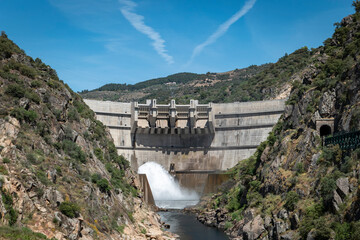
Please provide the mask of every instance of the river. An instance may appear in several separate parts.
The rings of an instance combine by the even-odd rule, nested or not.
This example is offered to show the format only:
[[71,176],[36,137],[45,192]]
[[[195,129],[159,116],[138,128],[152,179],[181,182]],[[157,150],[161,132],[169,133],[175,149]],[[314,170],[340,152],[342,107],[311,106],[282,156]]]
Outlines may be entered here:
[[161,217],[162,221],[170,225],[169,231],[178,235],[179,235],[181,240],[227,240],[228,238],[225,233],[222,232],[215,228],[209,227],[202,224],[197,220],[195,214],[186,213],[176,210],[171,210],[164,212],[157,212]]
[[209,227],[202,224],[197,220],[195,215],[182,212],[181,209],[187,207],[196,205],[199,201],[200,197],[199,194],[192,190],[183,188],[179,184],[176,179],[172,176],[159,164],[152,162],[147,162],[138,168],[138,173],[146,174],[155,202],[156,206],[164,209],[168,209],[168,211],[158,212],[163,222],[170,225],[169,231],[178,235],[179,235],[181,240],[223,240],[228,239],[226,234],[215,228]]

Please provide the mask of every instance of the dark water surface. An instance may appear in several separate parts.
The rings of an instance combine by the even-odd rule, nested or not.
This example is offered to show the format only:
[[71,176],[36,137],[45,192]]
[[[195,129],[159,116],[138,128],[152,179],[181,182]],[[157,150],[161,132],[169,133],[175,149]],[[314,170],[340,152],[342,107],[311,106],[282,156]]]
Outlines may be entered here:
[[157,212],[161,217],[162,221],[170,225],[170,229],[168,231],[179,235],[181,240],[229,240],[225,233],[222,232],[215,228],[209,227],[202,224],[197,220],[194,214],[183,213],[179,211],[172,210],[165,212]]

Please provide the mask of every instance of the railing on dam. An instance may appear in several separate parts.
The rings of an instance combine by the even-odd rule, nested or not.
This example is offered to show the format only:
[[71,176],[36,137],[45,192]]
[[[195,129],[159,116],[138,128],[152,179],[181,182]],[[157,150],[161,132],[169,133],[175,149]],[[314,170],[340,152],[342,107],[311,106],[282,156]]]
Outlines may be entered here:
[[350,132],[342,132],[335,134],[333,135],[335,136],[326,137],[325,140],[325,146],[332,144],[333,145],[339,145],[341,149],[346,150],[359,148],[360,146],[360,131],[354,131]]

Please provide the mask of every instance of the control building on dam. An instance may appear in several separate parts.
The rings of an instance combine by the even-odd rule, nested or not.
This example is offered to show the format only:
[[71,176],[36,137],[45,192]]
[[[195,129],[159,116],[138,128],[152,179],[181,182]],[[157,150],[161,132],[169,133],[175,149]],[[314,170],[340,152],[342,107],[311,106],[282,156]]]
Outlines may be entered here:
[[190,100],[190,104],[184,105],[177,105],[173,99],[169,104],[157,104],[156,100],[148,100],[143,104],[135,102],[128,103],[92,100],[84,100],[96,114],[97,119],[109,128],[119,153],[128,159],[132,168],[136,170],[143,164],[149,161],[157,162],[169,170],[177,172],[208,172],[226,170],[234,166],[240,161],[247,158],[253,154],[260,143],[265,140],[283,112],[285,105],[285,100],[275,100],[252,102],[218,103],[200,104],[195,100]]

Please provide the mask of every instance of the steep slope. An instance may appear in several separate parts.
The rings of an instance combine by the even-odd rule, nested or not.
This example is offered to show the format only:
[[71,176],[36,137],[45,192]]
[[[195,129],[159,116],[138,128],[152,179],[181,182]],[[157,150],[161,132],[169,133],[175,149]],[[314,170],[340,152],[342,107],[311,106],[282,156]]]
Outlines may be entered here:
[[43,235],[35,234],[30,231],[42,233],[48,238],[67,239],[123,239],[127,236],[133,239],[146,239],[146,235],[151,236],[163,235],[158,217],[142,201],[136,177],[128,168],[128,162],[118,154],[110,135],[101,122],[95,120],[94,113],[85,105],[80,96],[76,94],[58,78],[56,72],[40,60],[29,57],[2,32],[0,43],[0,164],[0,238],[18,239],[27,237],[31,239],[41,239]]
[[323,141],[316,129],[316,118],[334,118],[335,132],[360,130],[360,1],[353,1],[356,13],[345,18],[337,24],[333,37],[325,41],[323,46],[311,51],[311,57],[306,67],[295,73],[295,78],[285,112],[269,136],[268,140],[260,145],[256,153],[248,159],[239,163],[232,171],[232,180],[225,185],[220,192],[203,203],[199,210],[199,220],[207,224],[226,230],[233,238],[240,239],[360,239],[360,187],[360,149],[343,150],[337,145],[323,146]]

